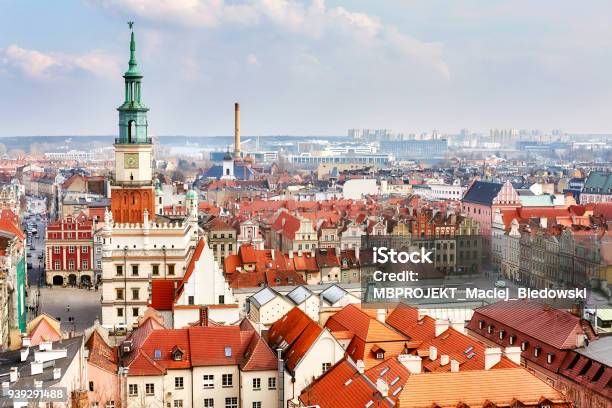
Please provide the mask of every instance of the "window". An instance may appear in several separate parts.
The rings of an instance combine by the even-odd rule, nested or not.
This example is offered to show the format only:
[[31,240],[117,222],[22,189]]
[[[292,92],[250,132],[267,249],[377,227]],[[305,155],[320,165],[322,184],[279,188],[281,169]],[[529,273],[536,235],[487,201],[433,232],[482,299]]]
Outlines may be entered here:
[[53,253],[55,254],[59,254],[61,253],[61,249],[60,246],[53,246]]
[[88,251],[89,247],[87,246],[82,246],[82,253],[88,253]]
[[331,363],[327,362],[323,363],[322,364],[322,373],[324,373],[331,368]]
[[75,246],[71,246],[73,245],[69,246],[68,250],[69,249],[68,253],[69,252],[70,253],[74,253],[75,251]]
[[95,252],[98,256],[99,255],[102,253],[102,248],[100,247],[96,247]]
[[183,400],[174,400],[173,403],[173,407],[176,408],[183,408]]
[[69,260],[68,267],[69,270],[74,270],[75,268],[75,261],[73,260]]
[[124,313],[124,312],[123,308],[117,308],[117,316],[119,317],[123,317]]
[[137,288],[132,288],[132,297],[134,300],[138,300],[139,298],[139,289]]
[[115,401],[113,400],[109,401],[107,401],[105,405],[105,408],[115,408]]
[[225,408],[238,408],[238,398],[236,397],[228,397],[230,398],[225,398]]
[[188,296],[188,304],[190,305],[194,305],[194,296]]
[[223,374],[222,377],[222,386],[225,387],[232,387],[233,385],[233,379],[232,374]]
[[82,260],[82,265],[81,269],[85,270],[89,269],[89,265],[88,260]]
[[129,396],[138,396],[138,385],[136,384],[129,384],[128,391]]
[[117,288],[116,291],[116,300],[124,300],[124,290],[121,288]]
[[253,390],[261,390],[261,382],[260,378],[253,378],[252,382]]
[[276,377],[269,377],[268,380],[268,389],[271,390],[275,390],[276,388]]
[[123,265],[116,265],[116,275],[118,276],[122,276],[123,274]]
[[92,402],[91,403],[91,408],[97,408],[99,407],[99,403],[95,401],[94,401]]
[[89,381],[89,391],[94,391],[94,383],[93,381]]
[[258,401],[255,401],[252,403],[252,407],[255,408],[262,408],[262,403]]
[[169,264],[167,265],[168,269],[168,274],[170,275],[174,275],[175,273],[175,265],[173,264]]
[[131,266],[132,270],[132,276],[138,276],[138,271],[139,273],[138,266],[139,265],[133,265]]
[[218,303],[222,305],[223,303],[224,305],[224,295],[219,295],[219,301]]
[[101,269],[102,267],[102,265],[101,260],[97,260],[96,263],[96,267],[97,269]]
[[154,384],[152,383],[147,383],[145,386],[145,395],[150,396],[154,395],[155,393]]
[[139,308],[135,307],[133,308],[132,309],[133,314],[132,312],[133,317],[138,317],[139,315]]
[[56,270],[60,270],[61,267],[60,262],[61,261],[54,261],[54,269]]
[[204,399],[204,407],[206,408],[210,408],[214,407],[214,399],[212,398],[208,398]]
[[159,274],[159,266],[158,264],[154,264],[153,266],[152,264],[152,273],[154,276],[158,276]]
[[175,377],[174,381],[175,383],[175,389],[183,389],[184,387],[184,381],[183,377]]
[[203,375],[203,388],[206,389],[210,389],[214,388],[214,375]]

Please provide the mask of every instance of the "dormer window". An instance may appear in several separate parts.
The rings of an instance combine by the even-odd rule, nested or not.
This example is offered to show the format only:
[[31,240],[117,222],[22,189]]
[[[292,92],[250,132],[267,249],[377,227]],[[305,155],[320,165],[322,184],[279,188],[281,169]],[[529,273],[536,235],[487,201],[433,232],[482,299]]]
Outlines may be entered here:
[[488,333],[491,334],[492,334],[494,330],[494,326],[492,325],[488,325],[487,330]]
[[527,341],[523,341],[521,344],[521,351],[525,351],[528,347],[529,343]]
[[534,356],[537,357],[539,356],[541,349],[541,347],[537,346],[534,349]]
[[481,329],[482,330],[484,326],[485,321],[483,320],[479,320],[479,329]]
[[182,360],[184,353],[182,349],[180,347],[176,346],[173,349],[172,354],[173,360],[176,361],[182,361]]
[[384,352],[379,352],[377,353],[376,354],[376,358],[380,360],[383,360],[384,358]]
[[516,339],[516,336],[515,335],[511,335],[510,337],[509,335],[509,344],[512,345],[513,345]]
[[548,364],[552,364],[554,358],[554,354],[553,352],[549,352],[548,354],[547,352],[547,362]]
[[505,329],[504,331],[503,329],[499,331],[499,339],[502,340],[503,340],[503,339],[505,335]]

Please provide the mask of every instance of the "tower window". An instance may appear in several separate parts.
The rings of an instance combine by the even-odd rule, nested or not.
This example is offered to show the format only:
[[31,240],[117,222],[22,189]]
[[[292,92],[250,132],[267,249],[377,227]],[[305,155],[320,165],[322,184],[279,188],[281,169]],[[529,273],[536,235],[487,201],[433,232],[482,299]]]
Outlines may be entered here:
[[131,143],[133,138],[136,134],[135,129],[135,121],[133,120],[128,122],[128,142]]

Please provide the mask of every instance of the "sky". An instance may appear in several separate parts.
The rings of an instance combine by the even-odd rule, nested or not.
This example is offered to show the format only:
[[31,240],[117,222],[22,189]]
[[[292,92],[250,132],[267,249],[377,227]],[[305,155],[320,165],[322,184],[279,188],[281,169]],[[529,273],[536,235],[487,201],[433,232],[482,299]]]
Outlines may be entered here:
[[117,133],[117,108],[123,100],[123,77],[129,57],[129,20],[135,21],[138,66],[143,74],[143,98],[149,109],[149,131],[151,135],[215,136],[233,134],[233,102],[241,103],[241,127],[243,135],[345,135],[348,128],[386,128],[406,134],[435,130],[456,134],[463,128],[486,133],[490,128],[561,129],[570,132],[611,133],[612,129],[612,3],[608,0],[581,2],[571,0],[207,0],[71,0],[58,1],[0,0],[0,136],[41,135],[112,135]]

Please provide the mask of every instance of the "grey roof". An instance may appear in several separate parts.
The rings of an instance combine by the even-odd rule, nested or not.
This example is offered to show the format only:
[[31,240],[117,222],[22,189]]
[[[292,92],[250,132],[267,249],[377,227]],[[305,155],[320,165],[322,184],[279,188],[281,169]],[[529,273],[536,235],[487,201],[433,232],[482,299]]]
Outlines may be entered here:
[[[52,344],[52,350],[66,350],[66,357],[53,360],[43,363],[43,372],[39,374],[31,375],[31,363],[34,362],[35,352],[39,351],[39,346],[31,347],[26,361],[21,362],[21,350],[17,350],[0,353],[0,377],[2,382],[9,381],[9,374],[12,367],[18,367],[19,379],[15,382],[10,384],[10,387],[16,389],[34,389],[34,381],[43,381],[43,389],[60,382],[70,365],[77,356],[81,348],[83,341],[83,336],[78,336],[73,338],[54,342]],[[60,379],[53,379],[53,368],[61,369]],[[13,406],[11,405],[5,405],[7,399],[0,397],[0,406]]]
[[480,204],[491,205],[494,199],[498,194],[503,186],[502,184],[498,183],[485,182],[479,181],[475,181],[466,193],[462,201],[465,202],[470,202]]
[[612,336],[606,336],[594,341],[590,342],[588,346],[581,348],[575,349],[576,352],[581,354],[595,361],[602,363],[609,367],[612,367]]
[[287,294],[287,298],[289,298],[294,304],[298,305],[302,303],[307,299],[313,295],[313,293],[306,287],[302,285],[297,287],[293,290]]
[[269,287],[265,287],[256,293],[250,298],[250,302],[255,304],[257,307],[261,307],[266,304],[280,294]]
[[349,293],[337,285],[332,285],[320,293],[320,297],[321,297],[330,304],[333,304],[344,297],[344,296]]

